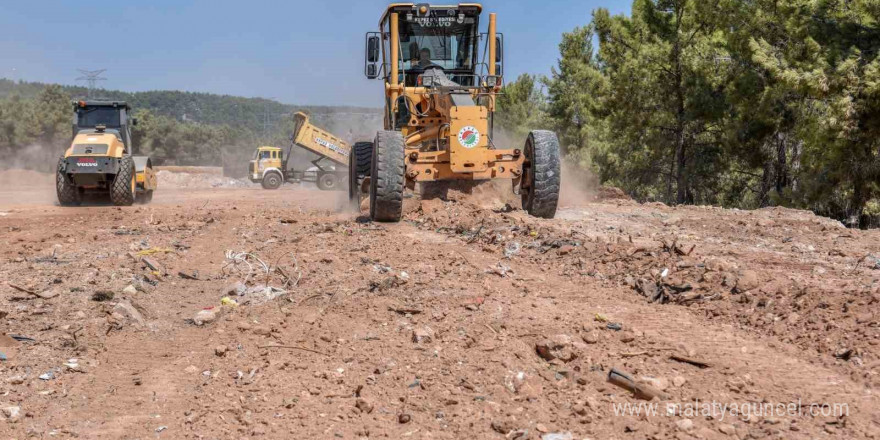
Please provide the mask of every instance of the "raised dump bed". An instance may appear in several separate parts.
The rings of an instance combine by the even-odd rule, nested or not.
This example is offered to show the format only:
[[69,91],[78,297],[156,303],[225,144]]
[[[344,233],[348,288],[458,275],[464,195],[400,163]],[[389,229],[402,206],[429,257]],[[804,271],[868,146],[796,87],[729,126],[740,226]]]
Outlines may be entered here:
[[[310,123],[308,115],[299,112],[294,115],[295,125],[291,139],[292,143],[286,154],[281,148],[266,146],[258,148],[249,167],[249,177],[251,181],[261,183],[265,189],[276,189],[286,182],[315,181],[320,190],[343,190],[341,183],[348,175],[348,158],[350,154],[350,145],[342,139]],[[311,161],[317,171],[294,170],[290,158],[293,145],[318,155],[318,159]]]

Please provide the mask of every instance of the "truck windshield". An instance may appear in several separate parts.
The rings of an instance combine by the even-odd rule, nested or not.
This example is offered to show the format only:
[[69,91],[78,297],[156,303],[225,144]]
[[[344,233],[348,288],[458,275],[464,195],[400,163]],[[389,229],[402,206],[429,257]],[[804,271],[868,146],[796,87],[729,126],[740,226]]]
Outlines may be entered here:
[[105,125],[108,127],[118,127],[121,125],[120,116],[120,109],[111,107],[93,107],[89,108],[81,108],[77,110],[78,116],[78,127],[94,127],[101,124]]
[[408,69],[420,70],[432,65],[441,67],[446,70],[473,70],[473,55],[476,42],[476,18],[471,16],[448,15],[443,11],[437,11],[428,17],[415,17],[401,20],[400,27],[401,45],[403,68]]

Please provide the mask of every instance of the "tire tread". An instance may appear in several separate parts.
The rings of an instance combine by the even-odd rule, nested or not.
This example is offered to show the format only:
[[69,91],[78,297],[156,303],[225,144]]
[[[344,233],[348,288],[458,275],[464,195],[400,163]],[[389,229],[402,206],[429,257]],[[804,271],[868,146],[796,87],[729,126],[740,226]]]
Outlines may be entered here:
[[371,218],[375,221],[386,222],[399,222],[402,216],[403,195],[405,180],[405,143],[402,133],[395,131],[378,131],[372,155],[370,203]]

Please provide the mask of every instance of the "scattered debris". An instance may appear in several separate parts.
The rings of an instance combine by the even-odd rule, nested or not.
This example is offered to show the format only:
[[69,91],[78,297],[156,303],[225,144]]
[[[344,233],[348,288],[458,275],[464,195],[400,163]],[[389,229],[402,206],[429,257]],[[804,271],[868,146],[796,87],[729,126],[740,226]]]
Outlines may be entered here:
[[544,340],[536,344],[535,349],[537,354],[542,358],[548,361],[552,361],[558,359],[564,362],[570,362],[577,358],[577,354],[574,349],[572,338],[568,335],[560,334]]
[[14,423],[18,421],[22,417],[21,410],[21,406],[1,406],[0,410],[6,419],[8,421]]
[[92,301],[100,302],[109,301],[113,299],[115,295],[114,291],[104,290],[99,290],[94,293],[91,298]]
[[55,297],[59,294],[57,291],[53,292],[45,292],[39,293],[33,290],[25,288],[15,285],[11,283],[8,283],[9,286],[14,289],[34,296],[38,298],[45,299],[50,299]]
[[706,362],[688,357],[679,355],[671,355],[669,359],[676,361],[689,364],[697,367],[701,369],[706,369],[712,366],[707,362]]
[[199,274],[198,270],[195,270],[191,272],[179,271],[178,274],[181,278],[191,280],[199,280]]
[[505,258],[510,259],[515,256],[519,254],[522,248],[521,244],[516,241],[511,241],[505,246],[504,253]]
[[541,440],[574,440],[574,435],[570,432],[566,432],[564,433],[548,433],[541,436]]
[[663,392],[648,385],[636,383],[630,376],[616,369],[612,368],[609,372],[607,379],[608,382],[614,385],[632,392],[635,398],[648,401],[658,398],[661,400],[665,400],[666,396]]
[[409,307],[393,307],[389,306],[387,310],[403,315],[418,315],[424,312],[420,309]]
[[139,326],[143,326],[146,324],[146,320],[140,310],[130,300],[122,300],[115,304],[108,319],[108,324],[109,322],[112,328],[120,329],[127,324],[131,324]]
[[[153,255],[161,253],[172,253],[176,252],[172,249],[166,248],[149,248],[137,252],[136,255],[141,257]],[[154,268],[153,270],[159,270]]]
[[432,342],[434,337],[434,331],[429,327],[420,327],[422,328],[417,328],[412,331],[412,342],[419,344]]
[[362,412],[368,414],[372,413],[374,408],[373,405],[363,398],[357,398],[355,406]]
[[499,261],[496,266],[485,270],[485,273],[495,274],[503,278],[508,276],[508,274],[512,274],[513,272],[510,267],[504,265]]
[[200,326],[214,322],[217,318],[218,312],[218,308],[211,308],[207,309],[204,309],[197,312],[193,319],[194,325]]
[[164,267],[155,260],[149,257],[145,256],[141,258],[142,263],[155,274],[159,276],[164,276],[166,272],[165,271]]

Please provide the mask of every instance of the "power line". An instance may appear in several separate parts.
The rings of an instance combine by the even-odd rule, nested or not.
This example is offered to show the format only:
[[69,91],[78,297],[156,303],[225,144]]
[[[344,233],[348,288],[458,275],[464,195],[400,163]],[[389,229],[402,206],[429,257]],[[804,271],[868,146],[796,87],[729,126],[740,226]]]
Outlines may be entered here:
[[107,80],[106,78],[99,76],[108,69],[103,69],[92,71],[85,70],[81,69],[76,69],[84,75],[76,79],[76,81],[86,81],[88,85],[87,97],[91,98],[93,90],[95,90],[97,81],[103,81]]

